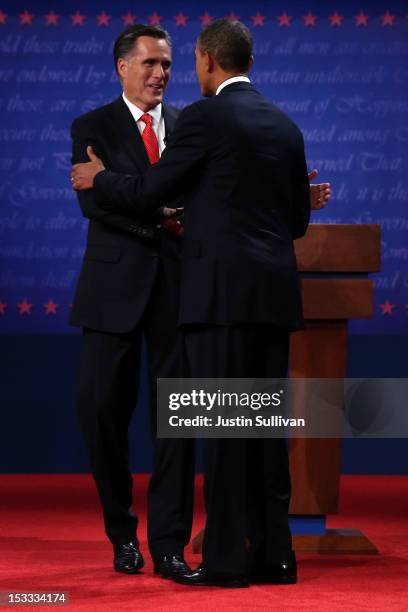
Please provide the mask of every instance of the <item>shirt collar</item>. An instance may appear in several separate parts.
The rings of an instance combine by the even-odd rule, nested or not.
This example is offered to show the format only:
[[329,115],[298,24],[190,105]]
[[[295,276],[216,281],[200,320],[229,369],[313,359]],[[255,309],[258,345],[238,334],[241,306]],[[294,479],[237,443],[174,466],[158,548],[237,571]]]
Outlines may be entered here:
[[248,77],[241,75],[243,76],[238,76],[232,77],[226,80],[219,85],[216,91],[216,96],[220,93],[223,88],[233,83],[240,82],[246,82],[250,83],[250,79]]
[[[136,122],[139,121],[141,117],[145,112],[128,100],[123,92],[122,96],[125,103],[128,107],[132,115]],[[153,119],[156,126],[160,121],[162,114],[162,105],[160,102],[157,106],[147,112],[153,117]]]

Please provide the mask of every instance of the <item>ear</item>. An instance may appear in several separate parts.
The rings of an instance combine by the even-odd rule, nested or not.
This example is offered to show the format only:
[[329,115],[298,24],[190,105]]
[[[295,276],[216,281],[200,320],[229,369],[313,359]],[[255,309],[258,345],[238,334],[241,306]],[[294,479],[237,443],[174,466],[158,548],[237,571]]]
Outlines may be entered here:
[[206,51],[204,54],[204,61],[206,69],[207,72],[210,73],[214,71],[216,63],[214,57]]
[[117,64],[117,69],[119,76],[121,79],[126,78],[128,70],[128,61],[123,58],[119,58]]
[[255,56],[251,55],[249,65],[249,70],[253,67],[254,61],[254,57]]

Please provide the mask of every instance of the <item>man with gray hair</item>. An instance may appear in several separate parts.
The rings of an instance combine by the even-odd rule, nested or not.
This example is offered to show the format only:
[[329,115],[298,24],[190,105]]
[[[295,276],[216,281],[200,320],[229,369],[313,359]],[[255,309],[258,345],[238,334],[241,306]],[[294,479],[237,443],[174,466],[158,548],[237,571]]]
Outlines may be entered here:
[[[151,396],[150,409],[153,434],[154,468],[148,491],[148,541],[156,572],[163,577],[172,577],[189,570],[182,554],[191,534],[194,477],[194,446],[192,440],[161,440],[156,438],[156,378],[178,376],[180,340],[177,325],[177,311],[180,238],[157,226],[159,219],[156,214],[136,215],[120,210],[106,211],[97,203],[94,190],[77,192],[82,214],[89,220],[86,249],[71,313],[71,323],[83,329],[78,401],[79,415],[94,478],[102,505],[106,533],[114,548],[114,570],[124,573],[136,573],[145,565],[136,534],[138,519],[132,510],[132,480],[128,463],[128,429],[137,399],[142,348],[145,342]],[[121,33],[114,44],[114,62],[123,90],[122,95],[113,102],[79,117],[72,125],[73,163],[88,161],[87,146],[91,145],[106,165],[116,172],[141,174],[158,161],[179,111],[164,104],[163,97],[169,79],[172,60],[171,40],[162,28],[137,24]],[[173,228],[180,229],[175,221]]]

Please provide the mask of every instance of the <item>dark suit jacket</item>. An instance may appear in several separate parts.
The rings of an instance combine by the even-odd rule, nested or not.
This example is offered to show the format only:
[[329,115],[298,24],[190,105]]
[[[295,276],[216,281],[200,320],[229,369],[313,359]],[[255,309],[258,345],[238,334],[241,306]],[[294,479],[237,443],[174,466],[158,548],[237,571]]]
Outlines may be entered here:
[[296,329],[302,325],[302,306],[293,241],[305,233],[310,217],[310,191],[301,132],[289,118],[267,100],[248,83],[240,82],[225,87],[219,95],[196,103],[184,109],[180,115],[160,162],[149,170],[144,179],[103,171],[95,177],[94,192],[108,210],[118,210],[113,202],[119,197],[123,211],[145,212],[164,202],[164,197],[182,195],[185,206],[185,235],[183,248],[179,324],[199,323],[225,325],[244,323],[264,323],[281,325]]
[[[158,256],[162,250],[164,241],[169,249],[177,250],[176,239],[157,230],[155,216],[152,212],[142,216],[128,211],[107,212],[96,203],[93,190],[77,192],[82,214],[90,220],[89,224],[86,249],[71,313],[71,324],[114,333],[123,333],[135,328],[143,314],[158,270]],[[150,165],[140,133],[128,108],[121,97],[114,102],[83,115],[73,122],[71,130],[73,142],[72,163],[87,161],[86,146],[92,145],[96,154],[101,157],[106,167],[113,171],[136,174],[146,172]],[[163,105],[166,136],[171,130],[178,114],[177,109]]]

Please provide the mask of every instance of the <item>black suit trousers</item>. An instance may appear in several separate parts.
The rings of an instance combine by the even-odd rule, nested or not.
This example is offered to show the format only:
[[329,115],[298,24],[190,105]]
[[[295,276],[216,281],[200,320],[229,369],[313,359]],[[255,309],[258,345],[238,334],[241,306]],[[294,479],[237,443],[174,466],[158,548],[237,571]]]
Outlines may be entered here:
[[180,376],[180,337],[176,323],[176,307],[160,263],[153,289],[143,317],[134,330],[128,333],[116,334],[84,329],[82,344],[78,403],[80,424],[84,435],[93,474],[102,505],[106,533],[112,543],[125,543],[136,537],[138,518],[132,510],[132,480],[128,463],[128,428],[136,404],[139,382],[140,359],[143,337],[146,343],[151,399],[151,415],[154,455],[154,468],[148,491],[148,536],[150,552],[155,560],[167,553],[181,553],[190,539],[192,519],[194,476],[194,451],[193,440],[156,439],[156,378]]
[[[290,479],[286,441],[282,439],[205,439],[205,497],[207,516],[203,545],[203,561],[208,569],[220,573],[244,574],[250,566],[270,565],[277,561],[284,561],[293,546],[288,523],[288,512],[290,497]],[[205,326],[196,325],[184,328],[184,341],[185,367],[190,377],[229,378],[239,377],[282,378],[287,376],[289,341],[289,330],[270,325]]]

